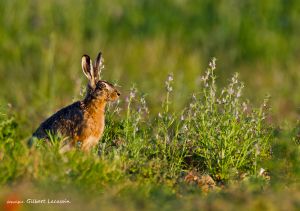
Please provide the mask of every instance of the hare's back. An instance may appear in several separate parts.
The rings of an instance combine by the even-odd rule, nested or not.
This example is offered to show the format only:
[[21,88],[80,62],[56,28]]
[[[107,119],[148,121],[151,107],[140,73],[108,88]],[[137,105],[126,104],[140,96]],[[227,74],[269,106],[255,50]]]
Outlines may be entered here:
[[60,110],[54,114],[44,121],[34,133],[33,136],[39,138],[37,139],[41,139],[48,138],[48,133],[55,134],[60,134],[64,136],[73,137],[78,133],[79,133],[81,128],[83,124],[83,111],[81,103],[78,101]]

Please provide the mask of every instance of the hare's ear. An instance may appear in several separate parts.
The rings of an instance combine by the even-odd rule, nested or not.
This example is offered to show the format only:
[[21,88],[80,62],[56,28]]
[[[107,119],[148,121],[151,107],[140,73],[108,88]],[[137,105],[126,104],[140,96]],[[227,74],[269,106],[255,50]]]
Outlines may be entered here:
[[96,80],[100,80],[101,69],[102,70],[104,68],[103,61],[102,53],[100,52],[99,52],[95,62],[94,69],[94,75]]
[[82,68],[83,72],[88,79],[89,79],[89,84],[90,82],[91,87],[95,87],[95,80],[93,67],[92,62],[89,56],[87,55],[83,55],[82,58]]

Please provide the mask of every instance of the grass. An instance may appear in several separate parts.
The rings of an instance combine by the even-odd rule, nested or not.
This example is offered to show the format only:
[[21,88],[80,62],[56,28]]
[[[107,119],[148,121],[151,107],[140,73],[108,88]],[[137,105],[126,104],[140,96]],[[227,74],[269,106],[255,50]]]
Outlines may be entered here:
[[[300,149],[296,138],[290,139],[296,131],[278,131],[267,121],[268,113],[267,99],[256,109],[243,97],[242,90],[244,86],[234,74],[228,85],[221,89],[216,86],[216,66],[214,58],[202,79],[198,94],[192,94],[190,101],[181,112],[172,111],[174,89],[172,85],[175,80],[173,75],[169,75],[165,83],[165,95],[159,113],[154,114],[148,109],[145,96],[133,87],[127,99],[107,107],[106,128],[104,136],[96,149],[87,154],[75,149],[64,154],[59,154],[60,138],[52,136],[50,145],[38,140],[33,148],[29,149],[19,134],[16,120],[12,117],[2,114],[1,125],[1,144],[0,183],[6,189],[2,193],[2,200],[10,200],[9,189],[13,190],[13,197],[20,199],[33,198],[51,198],[72,201],[71,204],[53,205],[45,205],[46,209],[73,209],[83,205],[95,210],[99,202],[103,203],[102,209],[123,209],[134,210],[143,209],[147,210],[158,209],[169,210],[178,207],[185,209],[220,209],[223,205],[230,209],[275,209],[275,198],[280,197],[284,186],[288,188],[283,191],[294,196],[290,198],[285,198],[284,204],[295,210],[299,205],[299,176],[300,170],[298,166]],[[24,209],[39,209],[39,205],[25,204]],[[235,200],[239,203],[233,204],[229,201]],[[205,201],[198,203],[199,197]]]

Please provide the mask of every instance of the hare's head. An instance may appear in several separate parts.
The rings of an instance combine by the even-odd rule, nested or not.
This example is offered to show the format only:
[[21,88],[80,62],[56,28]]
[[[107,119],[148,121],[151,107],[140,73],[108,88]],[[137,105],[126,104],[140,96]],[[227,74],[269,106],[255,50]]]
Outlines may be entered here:
[[102,99],[106,101],[113,101],[117,100],[120,95],[120,92],[110,83],[106,81],[102,80],[100,80],[100,72],[102,68],[103,70],[103,61],[101,52],[100,52],[97,57],[95,62],[93,65],[92,61],[88,55],[83,55],[82,60],[82,69],[85,75],[89,80],[89,82],[87,88],[87,97],[99,99]]

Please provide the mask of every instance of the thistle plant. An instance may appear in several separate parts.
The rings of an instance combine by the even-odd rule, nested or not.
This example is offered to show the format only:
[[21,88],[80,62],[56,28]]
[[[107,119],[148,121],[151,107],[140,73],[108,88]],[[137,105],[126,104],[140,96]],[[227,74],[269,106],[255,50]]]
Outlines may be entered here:
[[238,73],[233,76],[228,86],[218,91],[216,84],[215,68],[216,69],[215,58],[210,63],[210,64],[202,80],[201,92],[193,97],[192,101],[187,110],[186,114],[189,118],[185,125],[188,139],[192,140],[193,150],[190,151],[190,156],[195,156],[204,162],[205,170],[219,179],[225,180],[232,176],[237,176],[239,173],[244,172],[257,175],[257,170],[261,160],[269,156],[271,132],[265,122],[267,99],[265,99],[262,106],[258,109],[254,108],[251,109],[246,100],[242,100],[242,92],[245,85],[238,80]]
[[169,158],[170,156],[170,148],[172,139],[173,127],[173,123],[175,122],[176,118],[175,114],[171,111],[170,110],[170,106],[172,103],[171,97],[173,89],[173,81],[174,79],[173,74],[169,74],[165,82],[165,87],[166,93],[164,101],[162,103],[162,112],[159,112],[158,115],[156,122],[157,125],[156,130],[156,135],[155,139],[156,139],[158,145],[162,151],[162,156],[165,160]]

